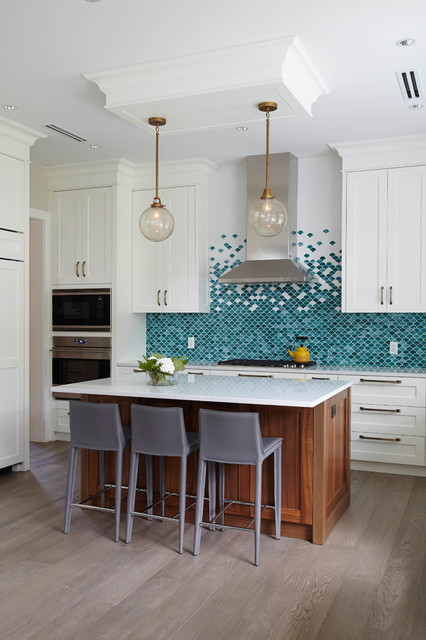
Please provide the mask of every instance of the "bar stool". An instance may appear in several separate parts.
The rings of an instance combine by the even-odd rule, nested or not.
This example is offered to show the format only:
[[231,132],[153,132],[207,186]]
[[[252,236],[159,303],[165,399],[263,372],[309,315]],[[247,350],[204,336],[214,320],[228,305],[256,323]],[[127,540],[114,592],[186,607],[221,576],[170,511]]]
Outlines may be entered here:
[[[77,507],[115,513],[115,541],[119,540],[119,531],[121,500],[122,476],[122,458],[123,450],[130,441],[130,429],[122,427],[118,405],[117,403],[102,404],[70,400],[70,430],[71,434],[65,508],[64,533],[69,533],[71,521],[71,507]],[[76,469],[78,449],[87,449],[99,451],[99,472],[100,492],[78,503],[73,502]],[[116,464],[115,485],[109,485],[105,490],[105,466],[104,455],[105,451],[116,451]],[[104,503],[104,494],[111,486],[115,486],[115,508],[105,508]],[[101,507],[85,504],[90,500],[98,496],[101,498]]]
[[[193,554],[198,556],[200,549],[201,527],[216,528],[229,528],[254,532],[255,542],[254,563],[257,567],[259,560],[259,550],[261,519],[261,499],[262,463],[269,455],[274,454],[274,502],[276,539],[280,539],[281,523],[281,465],[282,437],[261,437],[258,413],[242,413],[199,409],[199,423],[200,445]],[[224,464],[256,465],[255,484],[255,503],[254,530],[249,528],[253,521],[252,520],[246,528],[224,525],[223,515],[225,510],[233,503],[244,504],[253,504],[224,499]],[[210,513],[210,522],[203,522],[203,512],[206,472],[206,462],[209,462],[209,495],[213,497],[215,490],[215,462],[219,463],[219,513],[212,518]],[[220,516],[219,524],[213,522]]]
[[[132,444],[126,522],[126,543],[130,542],[132,533],[134,515],[150,519],[175,520],[177,515],[179,520],[179,554],[183,553],[183,539],[185,519],[186,501],[187,456],[199,448],[199,438],[197,433],[185,432],[183,409],[179,407],[157,407],[142,405],[131,405],[131,416]],[[164,457],[180,457],[180,475],[179,512],[173,517],[164,517],[164,502],[169,496],[178,494],[165,491],[164,480]],[[145,454],[146,460],[147,508],[141,511],[134,511],[139,459],[139,454]],[[161,503],[161,515],[154,515],[152,467],[152,456],[160,456],[160,499],[156,504]]]

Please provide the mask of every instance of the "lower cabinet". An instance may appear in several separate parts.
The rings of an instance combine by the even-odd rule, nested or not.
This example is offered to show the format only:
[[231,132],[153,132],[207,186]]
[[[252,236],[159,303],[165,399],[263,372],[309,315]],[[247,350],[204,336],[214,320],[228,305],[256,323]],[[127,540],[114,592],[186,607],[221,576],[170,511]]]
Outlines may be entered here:
[[70,431],[69,422],[69,400],[54,399],[52,401],[52,430],[57,440],[69,440]]
[[351,458],[355,460],[422,466],[426,463],[425,453],[426,437],[425,380],[421,378],[370,376],[348,376],[340,375],[338,379],[352,381],[351,428]]

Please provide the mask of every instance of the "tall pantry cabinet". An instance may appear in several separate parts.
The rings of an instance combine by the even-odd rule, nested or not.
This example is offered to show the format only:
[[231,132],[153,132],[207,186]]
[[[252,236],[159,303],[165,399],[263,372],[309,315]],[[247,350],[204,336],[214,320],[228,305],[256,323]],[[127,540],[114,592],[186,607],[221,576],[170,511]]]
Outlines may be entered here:
[[0,118],[0,314],[0,468],[16,465],[16,469],[24,470],[29,468],[29,448],[28,425],[29,393],[28,373],[29,369],[28,328],[28,249],[29,227],[29,148],[36,140],[44,135],[15,123],[4,118]]

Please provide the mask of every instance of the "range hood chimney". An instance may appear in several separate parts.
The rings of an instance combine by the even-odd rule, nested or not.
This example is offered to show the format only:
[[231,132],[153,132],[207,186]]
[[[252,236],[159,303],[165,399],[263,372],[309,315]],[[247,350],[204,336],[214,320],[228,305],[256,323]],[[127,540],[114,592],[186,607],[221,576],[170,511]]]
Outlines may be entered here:
[[[223,275],[217,280],[221,283],[300,283],[314,283],[318,281],[299,261],[295,260],[296,254],[296,248],[292,251],[290,240],[292,231],[297,231],[297,195],[298,161],[296,157],[289,153],[270,155],[269,181],[272,194],[285,205],[288,212],[288,223],[280,233],[271,237],[261,237],[253,231],[248,223],[247,214],[247,260]],[[265,155],[247,157],[247,205],[249,209],[263,191],[264,183]]]

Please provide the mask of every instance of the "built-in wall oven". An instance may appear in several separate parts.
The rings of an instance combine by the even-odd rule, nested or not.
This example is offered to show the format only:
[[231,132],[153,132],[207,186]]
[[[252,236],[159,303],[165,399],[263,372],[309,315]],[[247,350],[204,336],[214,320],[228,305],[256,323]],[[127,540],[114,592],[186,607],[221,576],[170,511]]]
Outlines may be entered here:
[[52,293],[52,331],[103,331],[107,332],[111,331],[111,293],[110,289],[83,289],[78,290],[54,290]]
[[90,380],[110,377],[111,349],[111,337],[54,336],[52,347],[52,381],[53,385],[76,383]]

